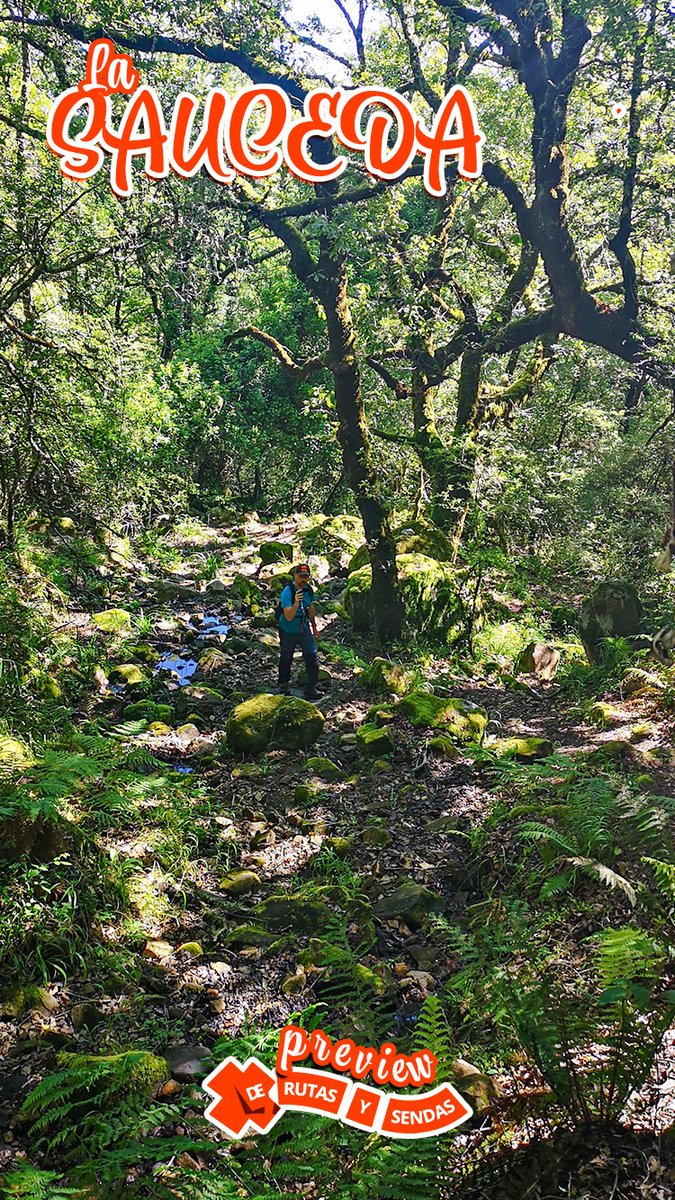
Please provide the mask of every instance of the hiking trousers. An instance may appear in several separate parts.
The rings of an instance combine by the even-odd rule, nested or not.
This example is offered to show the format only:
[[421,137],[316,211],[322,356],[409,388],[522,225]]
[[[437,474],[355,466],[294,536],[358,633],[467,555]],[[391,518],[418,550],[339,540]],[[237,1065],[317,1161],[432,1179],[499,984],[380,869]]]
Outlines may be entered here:
[[310,627],[306,625],[300,633],[292,633],[279,629],[280,643],[279,676],[279,686],[283,687],[289,685],[294,653],[297,647],[301,648],[307,676],[305,687],[305,692],[313,692],[317,686],[319,671],[317,645]]

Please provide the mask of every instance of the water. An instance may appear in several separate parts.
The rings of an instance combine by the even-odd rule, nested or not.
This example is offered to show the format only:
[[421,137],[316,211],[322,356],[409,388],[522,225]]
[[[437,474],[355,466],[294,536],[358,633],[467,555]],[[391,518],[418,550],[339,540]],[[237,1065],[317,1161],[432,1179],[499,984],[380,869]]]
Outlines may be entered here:
[[154,669],[155,675],[161,671],[168,671],[181,687],[187,685],[197,669],[198,664],[195,659],[182,657],[174,652],[166,652],[159,660]]

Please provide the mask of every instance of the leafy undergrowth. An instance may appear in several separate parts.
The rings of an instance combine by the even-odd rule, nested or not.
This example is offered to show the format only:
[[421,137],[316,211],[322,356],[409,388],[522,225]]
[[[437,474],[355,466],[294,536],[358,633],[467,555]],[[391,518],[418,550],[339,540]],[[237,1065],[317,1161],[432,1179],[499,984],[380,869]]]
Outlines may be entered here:
[[[247,1197],[264,1200],[281,1194],[347,1198],[553,1196],[563,1181],[570,1194],[640,1197],[640,1162],[655,1189],[668,1184],[670,1144],[652,1142],[673,1120],[666,1073],[675,1000],[671,952],[675,903],[670,673],[618,644],[597,669],[584,667],[565,605],[510,596],[504,577],[494,582],[483,625],[454,651],[415,644],[392,653],[410,688],[486,707],[490,724],[484,744],[433,748],[430,732],[378,707],[392,737],[377,760],[362,757],[355,734],[377,699],[360,679],[377,648],[354,638],[336,608],[341,583],[328,575],[320,585],[322,661],[332,673],[321,739],[305,752],[273,750],[253,760],[232,754],[223,735],[228,714],[240,698],[274,686],[276,652],[268,623],[273,602],[256,552],[260,542],[292,533],[252,522],[226,532],[191,521],[111,559],[94,542],[60,532],[58,547],[34,551],[22,578],[8,572],[0,610],[5,646],[0,822],[5,850],[0,869],[4,994],[0,1044],[7,1066],[0,1080],[2,1197]],[[309,1115],[285,1116],[265,1138],[223,1141],[205,1119],[200,1080],[225,1055],[274,1062],[278,1030],[290,1020],[365,1043],[434,1050],[440,1073],[464,1092],[477,1115],[456,1134],[417,1143],[391,1141]],[[192,653],[204,613],[230,626],[199,648],[192,693],[156,666],[159,655]],[[517,660],[532,640],[557,638],[562,662],[553,683],[520,674]],[[538,739],[542,752],[526,763],[499,752],[499,738]],[[404,883],[424,890],[422,914],[386,907]],[[200,1053],[192,1070],[175,1070],[176,1047]],[[624,695],[622,680],[637,669],[639,687]],[[586,719],[598,697],[606,704],[595,724]]]

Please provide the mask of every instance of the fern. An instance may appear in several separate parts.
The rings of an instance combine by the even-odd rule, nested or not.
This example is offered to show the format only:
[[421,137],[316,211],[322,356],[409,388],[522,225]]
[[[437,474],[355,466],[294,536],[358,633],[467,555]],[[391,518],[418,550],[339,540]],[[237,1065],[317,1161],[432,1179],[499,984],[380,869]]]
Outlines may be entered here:
[[658,976],[665,959],[664,951],[641,930],[628,926],[615,929],[607,929],[596,937],[597,944],[596,957],[598,977],[602,987],[607,988],[618,981],[653,980]]
[[60,1183],[61,1175],[51,1171],[41,1170],[24,1162],[8,1173],[0,1184],[0,1200],[72,1200],[75,1196],[84,1200],[91,1195],[90,1190],[66,1186]]
[[428,1050],[435,1055],[438,1062],[436,1080],[441,1083],[452,1075],[452,1064],[455,1057],[451,1044],[451,1032],[439,998],[434,995],[429,995],[425,999],[417,1019],[413,1041],[413,1050]]
[[659,889],[666,898],[670,901],[675,901],[675,865],[649,857],[643,857],[641,861],[651,867],[654,872]]

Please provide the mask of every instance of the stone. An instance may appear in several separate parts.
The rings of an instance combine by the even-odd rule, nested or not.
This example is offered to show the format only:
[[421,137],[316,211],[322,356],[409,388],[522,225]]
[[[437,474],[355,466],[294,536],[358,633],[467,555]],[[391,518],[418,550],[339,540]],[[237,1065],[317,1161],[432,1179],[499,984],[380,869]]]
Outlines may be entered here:
[[71,1018],[73,1026],[76,1031],[83,1029],[91,1030],[100,1024],[105,1020],[105,1014],[100,1011],[95,1005],[89,1002],[86,1002],[74,1005],[71,1011]]
[[171,1047],[164,1052],[172,1077],[179,1082],[194,1082],[206,1076],[209,1072],[208,1065],[211,1058],[211,1052],[208,1047],[201,1045],[191,1045],[182,1044]]
[[266,948],[278,940],[275,934],[270,933],[255,925],[240,925],[225,934],[224,942],[227,947],[236,950],[248,947]]
[[339,858],[344,859],[348,856],[352,846],[351,839],[335,835],[325,838],[323,844]]
[[249,609],[253,612],[257,612],[262,598],[262,593],[260,588],[257,583],[248,577],[241,574],[237,574],[234,579],[228,590],[229,595],[234,602],[241,606]]
[[456,761],[460,756],[460,752],[450,736],[446,735],[439,735],[430,739],[427,746],[442,758],[448,761]]
[[258,888],[261,884],[260,877],[253,871],[241,868],[237,868],[230,871],[222,878],[219,884],[219,890],[227,893],[236,897],[245,895]]
[[[462,594],[466,581],[465,571],[421,554],[400,554],[396,559],[401,597],[407,625],[415,634],[440,643],[450,644],[463,635],[465,616]],[[366,632],[372,628],[371,588],[371,566],[367,565],[350,574],[341,600],[346,614],[356,630]],[[476,611],[476,625],[480,624],[480,611]]]
[[276,541],[268,541],[260,544],[258,551],[261,561],[263,565],[269,565],[283,561],[292,562],[294,557],[294,548],[292,544]]
[[398,918],[413,930],[419,928],[428,915],[441,913],[445,907],[442,897],[412,880],[407,880],[390,895],[379,899],[374,906],[374,914],[381,920]]
[[281,991],[286,995],[292,995],[301,993],[305,989],[307,982],[305,972],[300,969],[294,973],[288,975],[282,980],[281,987]]
[[148,726],[148,732],[155,738],[165,737],[171,735],[172,731],[171,727],[165,723],[160,721],[153,721]]
[[424,692],[413,692],[404,697],[394,705],[395,711],[403,715],[413,726],[439,729],[456,742],[461,745],[473,742],[481,744],[488,721],[487,711],[477,706],[472,706],[458,698],[443,698]]
[[229,664],[229,656],[216,648],[208,648],[199,656],[199,668],[202,673],[206,675],[215,674],[227,668]]
[[228,590],[226,584],[220,578],[214,578],[205,583],[205,591],[211,594],[223,594]]
[[159,603],[168,603],[175,601],[183,603],[187,606],[193,606],[203,599],[202,595],[197,589],[176,580],[162,579],[148,585],[150,590]]
[[321,519],[316,517],[316,523],[303,534],[301,540],[301,548],[304,556],[318,555],[326,558],[331,574],[336,574],[347,569],[351,558],[365,536],[361,518],[345,514]]
[[189,722],[178,727],[175,732],[177,737],[184,745],[188,745],[195,740],[200,737],[200,729],[193,723]]
[[377,694],[392,694],[402,697],[411,689],[413,678],[412,672],[405,669],[401,664],[395,663],[377,656],[361,673],[358,678],[359,683]]
[[270,897],[255,908],[256,914],[263,924],[276,931],[290,930],[297,933],[308,933],[317,934],[325,930],[326,925],[333,917],[332,909],[321,900],[308,900],[296,895]]
[[539,642],[530,642],[516,657],[514,668],[516,674],[533,674],[544,680],[551,680],[555,677],[560,660],[560,653],[555,647]]
[[358,748],[364,757],[376,759],[393,752],[395,743],[392,731],[386,727],[379,727],[375,724],[365,723],[356,732],[356,740]]
[[119,664],[111,668],[108,673],[111,682],[116,683],[126,688],[134,688],[143,686],[149,683],[149,677],[146,671],[142,667],[135,663],[130,663],[126,664]]
[[626,720],[626,714],[610,703],[599,700],[591,704],[586,713],[586,720],[590,723],[600,728],[607,728],[620,724]]
[[226,741],[232,750],[256,754],[272,748],[291,750],[305,749],[317,741],[322,732],[325,720],[324,715],[311,703],[294,697],[262,693],[236,706],[230,714],[226,726]]
[[583,602],[579,620],[579,630],[580,638],[589,661],[594,664],[601,660],[604,639],[617,637],[630,638],[638,633],[643,613],[643,607],[634,586],[629,583],[618,581],[608,581],[597,586],[588,598]]
[[143,952],[144,957],[157,961],[161,961],[173,955],[174,949],[170,943],[160,939],[147,939]]
[[316,776],[323,781],[327,782],[343,780],[345,777],[343,770],[331,760],[325,757],[314,757],[306,760],[305,766],[310,773]]
[[138,661],[149,667],[155,666],[160,657],[158,651],[148,643],[142,642],[131,646],[127,646],[127,651],[134,661]]
[[548,738],[521,736],[510,737],[497,739],[487,747],[499,757],[510,757],[521,763],[531,762],[547,757],[553,753],[553,744]]
[[123,609],[108,609],[92,615],[92,622],[99,630],[109,633],[125,633],[130,631],[132,622],[131,614]]
[[224,703],[224,697],[221,692],[203,685],[188,685],[180,690],[178,700],[181,711],[185,712],[190,711],[191,716],[193,712],[202,716],[208,716],[217,708]]
[[26,769],[33,765],[35,759],[25,745],[19,740],[4,734],[0,734],[0,770],[5,769]]
[[233,768],[231,774],[231,779],[259,780],[265,778],[265,773],[262,767],[258,764],[249,763],[251,764],[241,764]]
[[391,835],[385,826],[378,824],[373,824],[365,827],[360,834],[360,840],[364,845],[372,847],[385,847],[391,845],[392,841]]
[[176,953],[183,953],[187,954],[192,958],[201,957],[203,954],[203,950],[201,944],[195,941],[190,941],[179,945],[176,950]]
[[[408,554],[420,554],[440,562],[451,562],[453,557],[453,548],[450,539],[441,529],[429,522],[419,520],[410,522],[395,529],[392,534],[396,544],[397,555]],[[368,546],[364,544],[359,547],[349,563],[348,569],[350,573],[367,565],[370,561]]]

